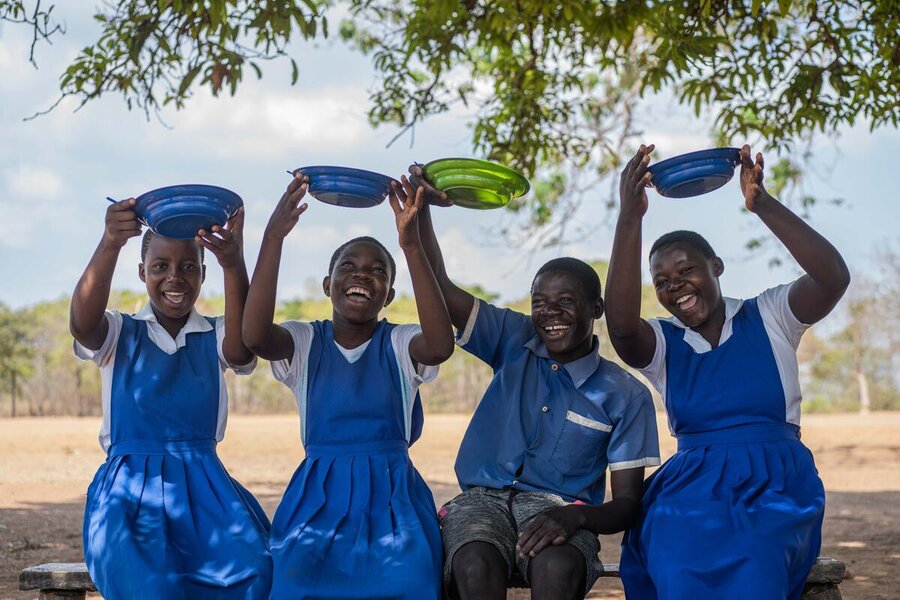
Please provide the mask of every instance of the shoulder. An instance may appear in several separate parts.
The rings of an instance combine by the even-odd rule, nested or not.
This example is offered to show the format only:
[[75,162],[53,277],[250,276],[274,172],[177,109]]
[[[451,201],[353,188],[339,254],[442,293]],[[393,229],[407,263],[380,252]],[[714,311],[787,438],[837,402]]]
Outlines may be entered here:
[[614,390],[622,392],[624,396],[630,398],[636,396],[645,394],[649,396],[650,393],[647,387],[636,377],[621,366],[601,356],[598,372],[602,374],[601,385],[610,391]]

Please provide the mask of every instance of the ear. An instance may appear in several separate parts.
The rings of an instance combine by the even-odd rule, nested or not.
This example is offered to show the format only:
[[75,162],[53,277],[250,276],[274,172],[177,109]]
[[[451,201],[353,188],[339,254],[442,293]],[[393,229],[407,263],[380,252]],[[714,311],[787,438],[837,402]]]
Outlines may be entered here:
[[720,277],[724,272],[724,264],[721,258],[717,257],[712,258],[713,272],[716,277]]
[[323,289],[323,291],[326,297],[330,297],[330,284],[331,280],[330,275],[324,278],[322,283]]
[[593,317],[595,320],[601,318],[603,314],[604,310],[604,303],[602,298],[598,298],[596,302],[593,307]]
[[206,272],[206,265],[204,264],[202,265],[201,274],[201,284],[205,282]]
[[385,301],[384,306],[387,307],[393,300],[395,296],[395,292],[394,288],[390,288]]
[[142,282],[146,283],[146,281],[145,268],[143,263],[139,263],[138,267],[139,273],[139,277]]

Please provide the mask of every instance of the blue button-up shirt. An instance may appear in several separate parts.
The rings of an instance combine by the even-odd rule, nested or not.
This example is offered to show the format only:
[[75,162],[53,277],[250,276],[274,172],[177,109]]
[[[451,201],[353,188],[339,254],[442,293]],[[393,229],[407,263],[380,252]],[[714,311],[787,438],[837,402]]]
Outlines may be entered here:
[[524,490],[555,493],[569,500],[598,504],[604,502],[606,469],[615,470],[660,464],[654,405],[648,389],[620,367],[600,356],[596,337],[592,353],[563,365],[553,360],[534,329],[529,316],[476,300],[469,322],[457,341],[459,345],[491,366],[494,376],[474,414],[460,448],[455,467],[461,489],[480,486],[498,489],[511,487]]

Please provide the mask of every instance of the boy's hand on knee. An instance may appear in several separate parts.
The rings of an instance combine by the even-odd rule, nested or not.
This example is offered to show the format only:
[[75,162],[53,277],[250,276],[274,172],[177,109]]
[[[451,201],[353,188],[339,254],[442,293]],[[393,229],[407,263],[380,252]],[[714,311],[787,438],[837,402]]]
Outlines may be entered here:
[[522,556],[535,556],[545,548],[551,545],[561,545],[567,543],[582,525],[582,519],[580,513],[571,506],[563,506],[556,508],[550,509],[536,516],[519,535],[516,550]]

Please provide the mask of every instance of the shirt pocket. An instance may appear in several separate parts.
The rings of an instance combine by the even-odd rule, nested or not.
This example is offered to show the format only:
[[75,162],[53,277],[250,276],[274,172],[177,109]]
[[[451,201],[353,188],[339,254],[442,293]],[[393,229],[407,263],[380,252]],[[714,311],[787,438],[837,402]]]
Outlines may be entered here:
[[571,411],[567,411],[566,418],[552,455],[553,464],[562,474],[570,476],[586,475],[594,470],[609,436],[612,430],[612,425],[598,421]]

